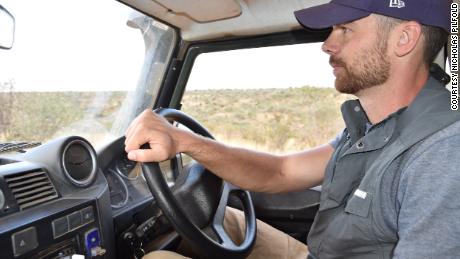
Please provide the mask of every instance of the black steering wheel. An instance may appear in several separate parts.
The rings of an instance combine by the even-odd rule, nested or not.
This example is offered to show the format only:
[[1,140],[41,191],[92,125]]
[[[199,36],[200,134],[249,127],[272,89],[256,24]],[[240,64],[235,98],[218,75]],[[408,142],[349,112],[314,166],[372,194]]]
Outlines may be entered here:
[[[142,163],[143,173],[150,190],[155,198],[156,202],[177,232],[191,245],[193,250],[206,258],[243,258],[247,256],[255,243],[256,233],[256,218],[251,198],[249,192],[230,184],[207,170],[199,164],[192,165],[190,169],[180,174],[171,190],[164,178],[158,163]],[[238,198],[241,202],[245,217],[246,227],[245,238],[242,244],[236,245],[227,234],[223,226],[224,215],[228,199],[231,194]],[[175,121],[180,123],[196,133],[209,138],[213,138],[209,132],[193,118],[182,112],[174,109],[160,109],[155,112],[171,121]]]

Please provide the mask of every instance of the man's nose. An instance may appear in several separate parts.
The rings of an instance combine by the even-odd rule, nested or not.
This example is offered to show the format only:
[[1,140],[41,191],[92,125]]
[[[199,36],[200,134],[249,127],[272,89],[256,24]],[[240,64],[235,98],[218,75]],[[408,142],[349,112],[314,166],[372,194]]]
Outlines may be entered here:
[[339,45],[337,39],[334,38],[333,31],[322,45],[322,50],[326,53],[330,55],[333,55],[338,54],[339,50]]

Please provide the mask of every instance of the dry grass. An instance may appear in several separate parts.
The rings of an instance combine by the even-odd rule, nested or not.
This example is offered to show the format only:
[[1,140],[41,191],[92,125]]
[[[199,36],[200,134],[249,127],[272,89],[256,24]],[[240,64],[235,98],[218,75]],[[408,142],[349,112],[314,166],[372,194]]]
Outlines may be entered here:
[[[106,129],[110,129],[112,124],[112,114],[117,111],[125,95],[120,92],[101,92],[97,94],[108,96],[107,104],[94,110],[98,99],[94,92],[15,92],[11,93],[5,92],[0,92],[0,98],[11,100],[9,107],[4,107],[8,114],[8,118],[0,118],[0,141],[43,141],[51,139],[65,127],[77,127],[73,124],[87,119],[92,119]],[[87,118],[88,114],[92,114],[92,118]],[[87,133],[80,130],[80,134]]]
[[344,127],[340,112],[340,105],[347,97],[339,94],[333,89],[324,88],[302,87],[303,88],[248,90],[216,90],[194,91],[187,92],[184,97],[182,110],[188,113],[204,124],[215,136],[219,140],[236,145],[250,147],[279,153],[300,150],[322,144],[329,141]]

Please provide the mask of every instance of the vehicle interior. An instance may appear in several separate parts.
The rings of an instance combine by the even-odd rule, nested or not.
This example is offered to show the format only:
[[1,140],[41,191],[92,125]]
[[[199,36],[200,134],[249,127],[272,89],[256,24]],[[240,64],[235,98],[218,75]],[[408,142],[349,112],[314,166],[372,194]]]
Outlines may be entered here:
[[[306,30],[298,24],[293,14],[295,10],[328,2],[324,0],[213,0],[193,1],[171,0],[106,0],[107,4],[129,10],[129,17],[124,17],[123,25],[141,35],[140,65],[136,67],[136,79],[123,94],[104,95],[91,93],[88,101],[82,101],[83,92],[76,101],[68,94],[65,103],[76,102],[66,108],[69,114],[82,114],[79,120],[87,120],[89,126],[100,125],[108,134],[103,136],[82,124],[58,119],[51,113],[60,107],[55,105],[53,110],[33,109],[38,114],[50,113],[45,124],[65,124],[65,131],[61,129],[38,139],[45,130],[37,121],[30,131],[31,139],[15,134],[14,120],[0,112],[0,123],[8,127],[0,128],[0,164],[0,258],[69,258],[73,255],[81,255],[86,258],[139,258],[153,250],[176,250],[181,243],[186,241],[200,258],[244,258],[250,252],[256,238],[256,217],[304,243],[318,207],[321,188],[306,189],[298,192],[275,194],[248,192],[230,184],[215,176],[185,154],[179,154],[173,159],[159,163],[137,163],[129,160],[124,149],[124,133],[130,122],[145,109],[152,109],[172,122],[204,136],[224,141],[231,138],[233,127],[226,134],[216,134],[214,126],[209,127],[207,123],[215,118],[211,113],[226,113],[224,102],[245,107],[234,116],[243,116],[254,107],[268,101],[268,90],[262,90],[262,100],[256,104],[238,103],[246,96],[256,92],[245,92],[241,95],[225,89],[225,102],[218,98],[200,103],[207,106],[217,101],[213,109],[203,110],[188,105],[198,95],[208,94],[205,90],[190,91],[190,85],[199,69],[198,65],[208,53],[230,53],[239,50],[300,46],[314,46],[314,51],[320,52],[320,45],[328,36],[329,30]],[[241,244],[236,244],[228,237],[222,224],[226,206],[243,209],[246,219],[246,238]],[[215,76],[213,71],[204,71],[205,77],[225,77],[223,81],[238,77],[238,65],[223,69]],[[323,76],[315,69],[317,58],[306,56],[300,60],[307,68],[302,77]],[[275,115],[261,118],[262,122],[271,119],[277,123],[298,121],[284,117],[287,112],[281,108]],[[289,135],[268,126],[269,140],[265,142],[266,146],[279,146],[277,135]],[[324,139],[331,139],[344,125],[334,120],[334,128],[327,132],[321,128],[315,129],[324,133]],[[42,120],[31,111],[34,103],[23,101],[23,107],[32,107],[23,114],[33,114],[20,120]],[[265,54],[254,58],[266,63],[274,62],[276,57]],[[438,58],[439,65],[444,68],[447,55],[445,50]],[[18,35],[20,17],[11,8],[10,12],[18,24],[15,31]],[[50,104],[59,103],[44,93],[40,96]],[[121,101],[102,107],[110,97]],[[324,116],[325,111],[314,111],[317,118]],[[245,124],[232,123],[244,132]],[[123,59],[107,59],[113,63],[123,63]],[[101,9],[98,14],[103,21],[106,13]],[[85,109],[78,111],[79,103],[85,102]],[[250,118],[257,117],[258,111],[246,115]],[[258,67],[252,67],[250,73],[257,73]],[[334,95],[338,106],[342,99]],[[80,71],[69,71],[85,77]],[[19,34],[14,43],[20,45]],[[129,49],[120,51],[129,56]],[[88,44],[98,45],[96,39]],[[311,97],[317,101],[324,97]],[[26,97],[20,94],[15,100]],[[77,48],[71,52],[82,53]],[[221,66],[211,61],[211,66]],[[220,56],[212,61],[219,62]],[[278,65],[285,66],[280,60]],[[4,88],[3,95],[8,97]]]

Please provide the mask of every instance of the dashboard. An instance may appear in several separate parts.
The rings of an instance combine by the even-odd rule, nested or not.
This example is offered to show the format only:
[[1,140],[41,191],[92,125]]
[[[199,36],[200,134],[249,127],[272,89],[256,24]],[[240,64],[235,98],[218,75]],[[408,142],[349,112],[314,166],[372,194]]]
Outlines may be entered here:
[[[156,205],[143,176],[140,164],[127,159],[124,151],[123,138],[117,139],[97,152],[88,141],[80,137],[72,136],[54,140],[22,153],[0,155],[0,236],[0,258],[63,258],[76,254],[82,255],[86,258],[130,258],[135,254],[141,257],[144,249],[143,245],[163,234],[171,232],[171,227]],[[160,164],[169,185],[173,187],[179,168],[175,159]],[[158,244],[158,248],[163,248],[178,238],[176,234]]]

